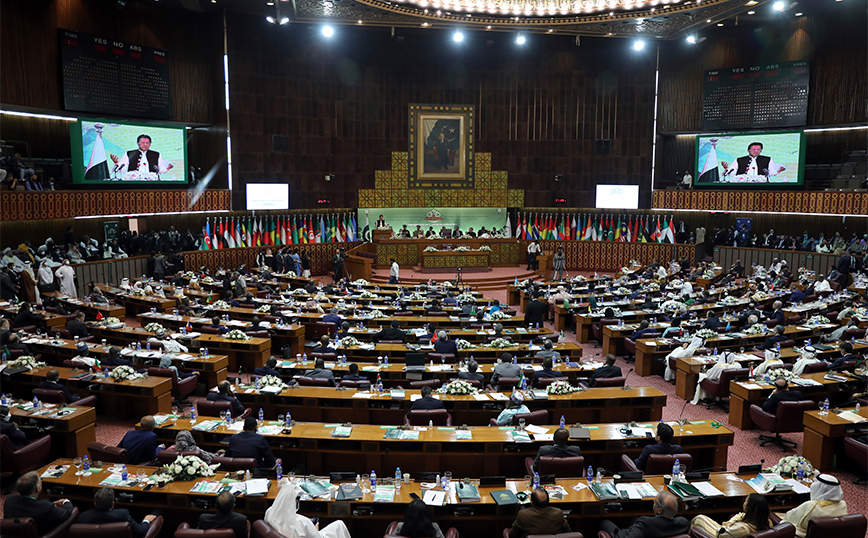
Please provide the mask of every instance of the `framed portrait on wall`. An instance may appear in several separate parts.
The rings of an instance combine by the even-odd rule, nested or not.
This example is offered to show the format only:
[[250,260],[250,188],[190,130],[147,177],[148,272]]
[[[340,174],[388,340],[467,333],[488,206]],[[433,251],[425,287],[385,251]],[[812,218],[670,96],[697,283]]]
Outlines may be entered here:
[[468,189],[474,187],[475,149],[475,107],[471,105],[445,105],[411,104],[409,108],[409,188]]

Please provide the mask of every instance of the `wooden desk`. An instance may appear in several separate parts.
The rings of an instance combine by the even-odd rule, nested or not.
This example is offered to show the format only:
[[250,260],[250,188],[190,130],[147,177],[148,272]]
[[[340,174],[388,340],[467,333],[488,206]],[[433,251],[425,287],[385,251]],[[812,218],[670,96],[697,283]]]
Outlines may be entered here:
[[[514,444],[511,435],[512,427],[498,428],[483,426],[469,427],[473,440],[456,440],[456,427],[425,427],[417,440],[383,439],[386,432],[396,427],[361,424],[354,424],[350,438],[332,438],[334,424],[300,422],[293,425],[290,433],[266,434],[275,456],[283,459],[283,467],[288,469],[304,463],[306,473],[325,474],[333,470],[384,469],[397,465],[405,472],[415,475],[432,469],[451,470],[454,476],[477,478],[484,476],[507,476],[522,473],[525,457],[534,457],[541,446],[549,446],[551,441]],[[625,424],[588,424],[591,440],[580,443],[586,465],[617,470],[622,453],[637,459],[645,445],[654,441],[645,438],[627,437],[620,431]],[[703,421],[680,432],[677,425],[675,442],[693,455],[695,468],[726,467],[728,447],[733,444],[734,433],[724,427],[715,428]],[[223,447],[227,438],[235,433],[223,423],[210,432],[192,430],[190,420],[186,418],[166,423],[155,430],[160,440],[168,446],[173,444],[178,431],[191,430],[197,445],[213,453]],[[220,422],[218,417],[198,417],[197,424],[208,420]],[[558,426],[545,426],[549,434],[553,434]],[[646,423],[641,427],[654,428],[656,424]]]
[[95,286],[99,289],[109,298],[124,305],[126,313],[133,316],[138,313],[155,310],[162,312],[170,312],[177,304],[174,298],[169,293],[163,292],[168,296],[164,297],[153,295],[138,296],[131,294],[120,288],[106,284],[98,284]]
[[[420,393],[414,390],[405,390],[405,399],[392,401],[388,393],[382,395],[368,394],[364,397],[352,396],[363,391],[315,387],[287,388],[277,395],[257,393],[254,389],[236,392],[237,396],[246,407],[263,408],[268,416],[274,417],[289,410],[294,418],[304,421],[319,422],[347,422],[369,424],[399,424],[410,407],[412,395]],[[553,423],[563,414],[567,422],[592,422],[656,421],[660,419],[667,395],[652,387],[634,387],[629,390],[618,388],[593,388],[586,391],[567,395],[551,395],[548,399],[525,402],[530,410],[547,409]],[[439,395],[441,400],[452,415],[454,424],[487,425],[490,418],[495,418],[506,404],[494,400],[478,401],[472,396]]]
[[[36,313],[44,316],[44,322],[46,329],[64,329],[67,322],[66,316],[43,310],[36,310],[42,306],[38,305],[32,305],[34,313]],[[7,300],[0,302],[0,316],[8,318],[11,323],[19,311],[19,305],[10,305]]]
[[[433,349],[421,349],[417,351],[412,350],[403,344],[376,344],[374,349],[366,350],[359,346],[347,347],[341,347],[338,351],[347,355],[348,359],[355,362],[376,362],[378,356],[382,355],[401,360],[408,353],[431,353]],[[525,356],[532,356],[544,349],[540,346],[536,346],[531,350],[531,346],[523,344],[516,345],[504,348],[485,347],[481,346],[459,350],[456,358],[460,360],[472,356],[478,363],[493,363],[502,356],[503,352],[510,352],[514,357]],[[574,361],[578,360],[581,356],[582,350],[580,346],[573,342],[553,344],[553,350],[558,351],[564,359],[568,357]]]
[[[421,497],[423,490],[418,482],[412,481],[396,492],[393,503],[373,503],[373,492],[356,501],[305,500],[300,503],[300,512],[308,517],[319,516],[322,526],[336,519],[344,520],[353,538],[380,538],[390,521],[401,520],[413,493]],[[510,527],[518,510],[517,505],[497,506],[490,493],[505,487],[479,487],[480,502],[459,504],[450,498],[446,506],[432,508],[434,518],[443,529],[454,526],[465,536],[500,536],[504,528]],[[588,488],[577,491],[572,487],[586,480],[569,478],[556,481],[568,492],[563,499],[550,499],[553,505],[571,512],[567,519],[572,529],[590,536],[598,530],[601,519],[610,518],[623,527],[636,517],[652,514],[652,498],[634,501],[621,501],[622,511],[610,513],[604,510],[605,502],[600,502]],[[139,519],[155,508],[162,509],[165,519],[164,528],[175,529],[182,522],[195,522],[204,510],[191,506],[192,499],[213,499],[215,494],[191,494],[190,490],[194,482],[174,482],[144,493],[141,487],[112,487],[117,492],[133,493],[133,503],[116,500],[117,507],[130,509],[133,517]],[[718,519],[727,518],[740,510],[746,496],[755,491],[741,480],[750,477],[718,472],[710,475],[710,482],[724,493],[724,497],[705,500],[685,506],[682,502],[678,512],[689,519],[700,513],[709,514]],[[70,465],[68,469],[60,478],[43,478],[45,496],[51,499],[68,498],[81,507],[92,502],[94,492],[109,474],[107,470],[87,476],[77,477],[71,459],[54,460],[51,465]],[[264,497],[239,496],[234,511],[245,514],[250,521],[262,518],[266,509],[274,503],[278,490],[273,481]],[[787,511],[808,499],[808,494],[774,495],[776,510]],[[659,492],[665,488],[662,476],[649,476],[644,479]],[[521,492],[525,489],[525,481],[511,479],[507,482]],[[158,468],[135,466],[148,474],[156,472]],[[377,470],[388,476],[393,469],[388,466]],[[457,510],[472,508],[473,515]],[[361,509],[371,515],[354,515]],[[216,480],[223,479],[224,473],[217,472]],[[357,472],[369,472],[368,468],[358,468]],[[47,466],[39,470],[40,475],[47,470]],[[453,486],[459,477],[455,476]]]
[[[854,434],[858,431],[865,431],[868,427],[867,423],[855,424],[840,417],[830,410],[828,415],[821,415],[819,411],[806,411],[803,418],[804,426],[803,456],[813,464],[815,468],[825,471],[831,471],[837,468],[836,456],[844,453],[843,440],[846,436]],[[861,408],[858,414],[868,419],[868,408]],[[855,408],[845,409],[854,413]]]
[[[750,415],[750,408],[751,404],[761,405],[773,391],[775,386],[762,384],[757,388],[745,385],[756,385],[755,381],[731,381],[730,386],[730,398],[729,423],[742,430],[752,429],[754,425]],[[802,394],[804,399],[818,402],[841,390],[841,383],[823,378],[827,373],[821,373],[804,374],[799,377],[806,379],[812,379],[820,383],[820,386],[806,387],[801,387],[790,384],[791,389],[799,390]]]
[[30,395],[30,391],[46,378],[48,370],[55,368],[60,372],[60,378],[71,392],[86,396],[92,394],[88,388],[92,384],[98,385],[101,390],[95,393],[98,397],[98,406],[101,413],[125,418],[138,417],[161,412],[166,413],[170,411],[172,400],[172,379],[162,377],[148,377],[140,379],[116,382],[110,378],[95,376],[87,381],[71,378],[85,372],[77,369],[61,367],[44,367],[12,375],[7,381],[13,393],[20,395]]
[[[87,453],[87,445],[95,440],[95,429],[96,411],[94,407],[64,407],[53,404],[44,404],[45,409],[35,413],[31,411],[25,411],[16,406],[20,401],[10,405],[9,409],[13,421],[20,424],[28,423],[33,420],[51,436],[51,453],[54,458],[75,455],[83,455]],[[56,416],[57,412],[62,410],[66,414],[61,417]]]
[[471,268],[470,272],[491,271],[489,264],[490,252],[485,251],[473,250],[459,252],[457,251],[447,251],[428,252],[422,252],[421,261],[421,269],[423,273],[427,270],[432,271],[454,270],[458,268]]
[[80,299],[67,296],[57,292],[42,293],[43,296],[50,296],[61,302],[68,311],[73,312],[77,310],[83,311],[88,319],[96,319],[99,312],[104,318],[111,317],[115,317],[122,321],[125,319],[125,310],[123,306],[91,303],[86,303]]
[[217,335],[203,334],[190,340],[191,352],[194,348],[197,351],[204,347],[208,347],[209,353],[226,354],[229,358],[229,370],[233,372],[239,371],[239,366],[243,366],[247,372],[251,372],[257,368],[264,366],[267,360],[271,355],[271,338],[251,338],[247,340],[233,340]]

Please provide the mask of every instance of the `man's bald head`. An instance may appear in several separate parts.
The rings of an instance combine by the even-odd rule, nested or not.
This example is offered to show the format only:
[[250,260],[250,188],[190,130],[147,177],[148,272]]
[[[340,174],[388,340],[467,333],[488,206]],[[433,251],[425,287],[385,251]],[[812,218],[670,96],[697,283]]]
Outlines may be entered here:
[[149,415],[142,418],[141,423],[141,429],[144,431],[153,431],[155,427],[155,420],[153,416]]
[[543,508],[549,505],[549,496],[546,490],[540,487],[537,487],[532,491],[531,496],[531,503],[533,507],[538,508]]
[[678,507],[678,502],[676,497],[672,494],[666,491],[661,491],[657,496],[655,500],[655,511],[664,517],[671,519],[674,518],[677,513]]
[[783,391],[787,390],[788,385],[788,381],[783,377],[779,377],[774,381],[775,386],[778,390]]

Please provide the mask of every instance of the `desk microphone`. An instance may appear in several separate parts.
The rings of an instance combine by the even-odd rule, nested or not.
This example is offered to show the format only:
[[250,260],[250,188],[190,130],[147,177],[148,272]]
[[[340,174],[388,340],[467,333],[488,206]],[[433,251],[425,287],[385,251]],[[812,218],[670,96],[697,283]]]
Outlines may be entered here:
[[685,403],[682,409],[677,423],[684,424],[683,414],[689,402],[689,400],[685,400]]
[[626,384],[626,381],[628,377],[634,370],[634,368],[630,368],[630,369],[624,377],[624,381],[625,381],[624,385],[621,390],[630,390],[631,388],[630,386]]

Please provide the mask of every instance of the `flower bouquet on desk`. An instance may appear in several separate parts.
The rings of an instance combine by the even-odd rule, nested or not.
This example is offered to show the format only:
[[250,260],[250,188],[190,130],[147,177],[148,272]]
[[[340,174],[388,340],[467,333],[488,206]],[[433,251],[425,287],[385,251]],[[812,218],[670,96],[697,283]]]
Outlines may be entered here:
[[686,304],[680,301],[674,300],[673,298],[662,303],[659,307],[665,312],[674,312],[682,309],[682,307],[686,309]]
[[347,348],[351,347],[360,346],[361,342],[356,338],[352,336],[347,336],[339,339],[339,348]]
[[279,376],[267,375],[258,379],[258,384],[261,392],[277,394],[284,390],[287,386]]
[[830,324],[830,320],[826,317],[821,315],[814,315],[809,318],[806,324],[807,326],[811,326],[824,325]]
[[752,297],[752,299],[756,302],[757,302],[769,299],[769,294],[763,291],[757,291]]
[[728,306],[735,305],[739,303],[739,298],[735,297],[729,295],[727,296],[722,298],[719,302],[719,304],[726,306]]
[[669,283],[667,287],[669,288],[676,289],[681,288],[683,285],[683,281],[680,279],[674,279],[669,282]]
[[502,349],[512,347],[514,347],[516,344],[509,340],[505,338],[496,338],[496,339],[488,343],[484,346],[490,348]]
[[366,319],[375,319],[386,318],[387,316],[382,310],[375,308],[374,308],[366,315]]
[[126,365],[122,365],[115,368],[109,373],[109,377],[115,381],[133,380],[143,378],[143,375],[138,373],[134,368]]
[[483,252],[490,252],[492,251],[491,247],[487,246],[488,245],[483,245],[478,248],[478,251]]
[[290,295],[307,295],[307,291],[303,288],[297,288],[290,291],[289,292]]
[[363,290],[359,293],[359,297],[362,299],[373,299],[378,297],[379,296],[375,293],[371,292],[367,290]]
[[409,300],[425,300],[426,296],[422,294],[417,292],[412,292],[408,297]]
[[204,283],[209,284],[216,282],[215,281],[212,277],[208,276],[207,276],[202,279],[203,284]]
[[459,246],[454,249],[455,252],[467,252],[472,250],[467,247],[462,245],[463,246]]
[[460,350],[475,348],[476,346],[467,341],[463,339],[456,339],[455,341],[457,349]]
[[242,331],[238,329],[234,329],[225,334],[225,338],[233,340],[238,340],[243,341],[250,340],[251,337]]
[[646,292],[655,292],[660,290],[660,286],[659,284],[655,282],[651,282],[644,286],[643,286],[642,290]]
[[463,380],[454,380],[437,390],[438,394],[457,395],[473,395],[478,393],[478,389]]
[[711,279],[716,277],[717,276],[717,272],[713,270],[706,270],[705,272],[704,270],[702,277],[707,279]]
[[716,330],[706,329],[701,329],[695,333],[696,336],[705,340],[718,337],[719,335]]
[[294,278],[298,276],[294,271],[287,271],[284,275],[284,276]]
[[607,308],[611,308],[612,312],[614,316],[618,317],[622,315],[622,311],[620,308],[614,307],[605,307],[597,310],[593,312],[594,315],[598,315],[602,316],[605,315],[605,312]]
[[197,456],[178,456],[173,463],[162,466],[163,474],[170,476],[173,481],[187,481],[194,480],[198,478],[215,476],[215,471],[221,464],[216,464],[210,465]]
[[577,275],[571,279],[571,283],[572,282],[582,283],[587,281],[587,277],[586,277],[582,275]]
[[798,475],[798,470],[801,468],[805,476],[812,476],[814,472],[814,469],[811,463],[803,457],[799,456],[786,456],[781,458],[777,464],[768,469],[768,472],[778,474],[783,477],[793,477]]
[[47,366],[45,362],[40,362],[35,359],[35,357],[29,355],[25,355],[13,360],[6,363],[6,369],[15,369],[20,368],[33,369]]
[[140,288],[134,288],[130,291],[129,295],[133,297],[142,297],[146,296],[146,293],[144,289]]
[[119,318],[113,316],[109,316],[104,319],[102,323],[104,327],[109,328],[116,328],[121,327],[125,324],[119,320]]
[[183,275],[184,278],[191,278],[195,277],[195,273],[192,271],[186,271]]
[[630,289],[622,286],[615,289],[613,293],[617,295],[628,295],[633,291]]
[[576,392],[580,392],[584,390],[581,386],[572,386],[569,382],[560,380],[550,383],[546,389],[547,394],[552,395],[567,395]]
[[743,330],[744,334],[752,336],[768,334],[769,330],[767,326],[761,323],[756,323],[751,326],[744,331]]
[[150,332],[155,333],[161,330],[165,330],[165,329],[161,324],[154,322],[146,324],[143,330]]
[[800,378],[795,374],[790,370],[788,370],[781,368],[775,368],[766,371],[765,375],[773,382],[779,378],[783,378],[787,380],[788,383]]
[[425,252],[438,252],[436,251],[440,250],[433,246],[428,246],[422,251]]
[[353,286],[365,286],[370,285],[368,281],[364,279],[357,279],[349,283]]
[[491,313],[487,313],[483,316],[485,321],[497,321],[511,318],[511,316],[506,313],[502,310],[499,310]]
[[475,301],[475,296],[471,293],[464,292],[464,293],[459,294],[456,299],[460,302],[470,302]]
[[272,308],[270,304],[265,304],[255,309],[255,312],[259,313],[270,314],[271,312],[271,308]]
[[864,307],[859,307],[861,308],[854,308],[852,316],[861,319],[868,319],[868,308]]
[[229,304],[225,301],[221,300],[218,300],[211,304],[211,309],[215,310],[219,310],[226,309],[230,308]]

